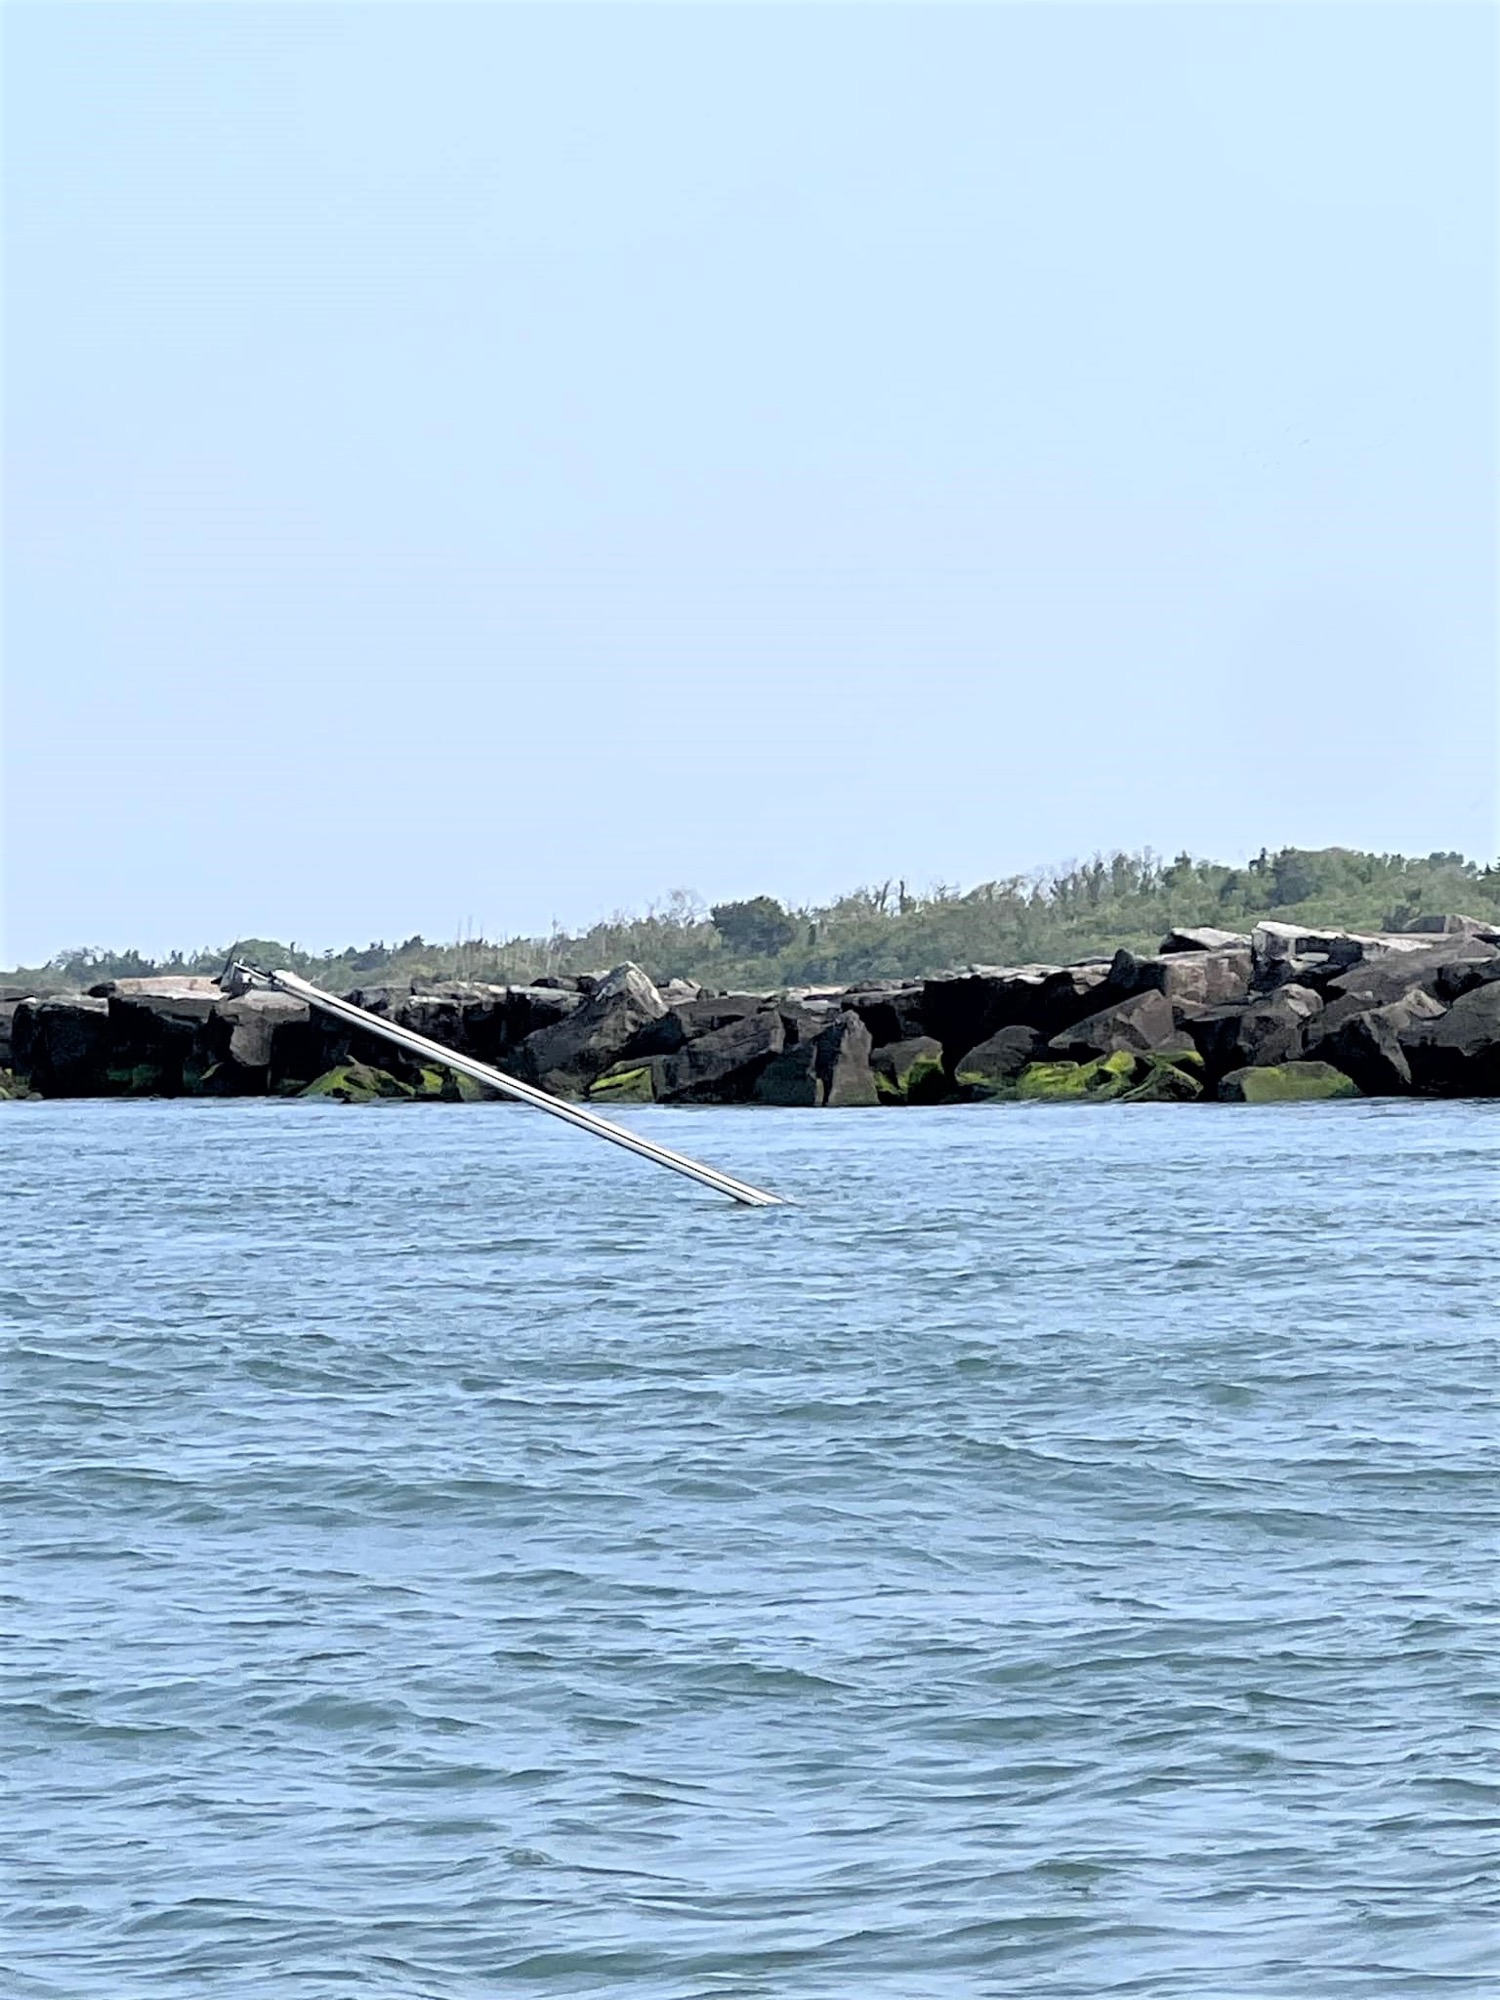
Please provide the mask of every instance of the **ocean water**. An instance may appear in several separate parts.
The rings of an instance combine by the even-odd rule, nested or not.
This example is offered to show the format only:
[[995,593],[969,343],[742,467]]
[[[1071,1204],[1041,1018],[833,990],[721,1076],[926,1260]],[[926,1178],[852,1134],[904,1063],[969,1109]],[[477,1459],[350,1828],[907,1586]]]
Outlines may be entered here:
[[1500,1103],[633,1114],[639,1128],[796,1198],[787,1210],[747,1212],[581,1135],[511,1107],[15,1104],[0,1114],[8,1800],[0,1833],[0,1991],[55,2000],[484,2000],[493,1995],[921,2000],[921,1996],[1468,1996],[1497,1992],[1496,1195]]

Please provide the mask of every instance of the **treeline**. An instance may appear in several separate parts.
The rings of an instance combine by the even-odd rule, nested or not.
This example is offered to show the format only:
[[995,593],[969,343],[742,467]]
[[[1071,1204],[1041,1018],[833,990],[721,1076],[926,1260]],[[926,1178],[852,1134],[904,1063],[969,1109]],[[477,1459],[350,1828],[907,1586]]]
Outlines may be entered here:
[[1119,947],[1152,951],[1168,928],[1203,925],[1246,931],[1265,918],[1360,930],[1402,929],[1424,916],[1458,912],[1500,922],[1500,866],[1480,866],[1457,853],[1436,853],[1422,859],[1341,849],[1285,849],[1236,867],[1191,858],[1119,853],[1056,872],[986,882],[965,892],[941,885],[918,895],[896,880],[852,891],[826,906],[788,909],[770,896],[706,907],[686,891],[640,916],[617,915],[578,934],[432,944],[419,936],[318,954],[268,939],[248,939],[155,961],[134,951],[81,948],[60,953],[49,964],[0,975],[8,983],[29,986],[85,986],[109,979],[165,973],[216,973],[232,950],[256,963],[289,966],[335,990],[425,977],[525,983],[538,977],[593,972],[632,959],[659,981],[673,977],[750,990],[914,975],[966,964],[1065,963]]

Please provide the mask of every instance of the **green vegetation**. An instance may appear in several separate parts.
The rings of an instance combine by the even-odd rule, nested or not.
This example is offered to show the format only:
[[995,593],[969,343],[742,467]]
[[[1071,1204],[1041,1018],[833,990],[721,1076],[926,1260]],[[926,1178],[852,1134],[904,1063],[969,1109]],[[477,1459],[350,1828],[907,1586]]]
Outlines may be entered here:
[[1332,1066],[1322,1062],[1293,1060],[1284,1064],[1236,1070],[1225,1077],[1219,1087],[1220,1098],[1249,1103],[1283,1103],[1359,1096],[1359,1090],[1351,1079]]
[[[1246,931],[1263,918],[1366,930],[1401,928],[1421,916],[1457,912],[1500,922],[1500,865],[1482,867],[1452,852],[1419,859],[1335,849],[1264,852],[1243,868],[1179,857],[1118,854],[1055,873],[987,882],[965,892],[941,885],[920,896],[893,882],[856,890],[823,907],[788,910],[769,895],[707,909],[685,891],[642,916],[618,915],[579,934],[431,946],[421,937],[320,954],[262,939],[238,940],[232,950],[254,962],[291,967],[337,991],[387,982],[457,978],[519,983],[542,976],[597,972],[629,958],[657,978],[690,977],[721,988],[760,990],[799,984],[847,985],[863,979],[912,976],[970,963],[1067,962],[1124,946],[1150,952],[1169,928],[1201,925]],[[217,973],[231,949],[228,945],[159,961],[99,948],[62,952],[49,965],[0,975],[9,985],[87,985],[107,979],[161,973]]]

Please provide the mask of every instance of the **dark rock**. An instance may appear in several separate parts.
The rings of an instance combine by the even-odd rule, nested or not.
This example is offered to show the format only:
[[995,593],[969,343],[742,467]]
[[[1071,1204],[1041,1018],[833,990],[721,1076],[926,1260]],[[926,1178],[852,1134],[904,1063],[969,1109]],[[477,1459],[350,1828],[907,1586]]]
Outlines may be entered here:
[[583,1004],[582,998],[573,987],[535,984],[511,986],[506,989],[506,1049],[517,1047],[532,1035],[571,1018]]
[[660,1058],[657,1067],[657,1093],[663,1101],[742,1101],[750,1096],[757,1078],[767,1061],[781,1052],[785,1044],[785,1032],[780,1013],[775,1008],[763,1008],[749,1016],[735,1019],[718,1029],[695,1038],[676,1051]]
[[963,1055],[954,1065],[955,1082],[963,1090],[978,1096],[1006,1095],[1024,1069],[1044,1056],[1047,1044],[1036,1029],[1022,1025],[1014,1025],[1002,1029]]
[[1173,1043],[1185,1048],[1192,1045],[1181,1038],[1172,1005],[1161,991],[1151,988],[1093,1014],[1049,1039],[1048,1050],[1061,1058],[1084,1062],[1124,1050],[1142,1052],[1164,1048]]
[[1171,930],[1161,943],[1158,950],[1164,955],[1195,951],[1217,951],[1231,948],[1249,950],[1252,941],[1248,935],[1207,927]]
[[[883,1103],[923,1103],[935,1101],[946,1093],[942,1046],[934,1037],[918,1036],[875,1047],[870,1060],[878,1099]],[[1008,1030],[1001,1033],[1026,1035],[1033,1044],[1038,1039],[1029,1030]]]
[[1489,981],[1460,995],[1442,1017],[1418,1024],[1402,1036],[1402,1045],[1417,1089],[1440,1094],[1472,1096],[1500,1094],[1500,982]]
[[80,995],[23,1000],[17,1007],[12,1024],[14,1068],[19,1079],[44,1097],[109,1095],[110,1039],[110,1005],[106,998]]
[[626,963],[601,980],[583,1003],[554,1025],[535,1030],[521,1046],[528,1075],[545,1087],[566,1093],[579,1089],[611,1067],[646,1030],[667,1012],[656,987],[639,967]]
[[925,988],[919,984],[892,984],[881,988],[852,989],[842,996],[842,1006],[857,1013],[870,1032],[874,1048],[898,1044],[926,1037],[926,1023],[923,1004]]
[[491,1063],[501,1058],[520,1037],[513,1034],[510,988],[489,982],[414,982],[413,990],[394,1012],[397,1023],[442,1045]]
[[786,1048],[765,1065],[755,1083],[754,1094],[758,1102],[786,1106],[825,1106],[833,1108],[873,1106],[879,1101],[870,1062],[871,1042],[869,1031],[855,1012],[843,1010],[812,1039]]
[[1107,961],[1064,967],[974,968],[923,982],[921,1008],[927,1031],[941,1041],[951,1063],[1007,1026],[1028,1025],[1048,1037],[1070,1026],[1096,1008],[1109,975]]
[[926,1031],[941,1042],[950,1062],[1006,1026],[1035,1023],[1042,1010],[1041,995],[1044,982],[1059,968],[1036,965],[1016,968],[971,967],[965,972],[939,975],[922,983],[921,1013]]
[[1500,969],[1500,954],[1482,941],[1466,936],[1456,936],[1420,949],[1376,956],[1359,962],[1330,980],[1326,991],[1330,1007],[1353,1001],[1355,1006],[1344,1005],[1344,1016],[1391,1003],[1414,989],[1424,989],[1450,1001],[1488,977],[1486,968]]
[[1316,1032],[1308,1036],[1308,1056],[1332,1064],[1353,1080],[1362,1094],[1373,1096],[1403,1095],[1411,1090],[1413,1078],[1401,1039],[1427,1021],[1440,1017],[1445,1011],[1440,1003],[1419,988],[1384,1006],[1339,1014],[1337,1009],[1350,1007],[1353,995],[1317,1017]]
[[1303,1055],[1308,1024],[1322,1011],[1322,996],[1296,984],[1286,984],[1263,998],[1244,1005],[1214,1008],[1186,1020],[1186,1032],[1202,1056],[1211,1081],[1242,1067],[1283,1064]]
[[747,995],[724,995],[680,1001],[642,1031],[635,1042],[632,1053],[644,1056],[673,1053],[689,1042],[756,1014],[767,1004],[763,997]]
[[753,1088],[754,1100],[760,1104],[788,1108],[811,1108],[821,1104],[822,1098],[817,1069],[817,1052],[815,1039],[810,1039],[782,1050],[768,1061],[756,1077]]
[[786,1046],[791,1047],[801,1043],[814,1041],[837,1016],[840,1010],[834,1002],[824,999],[815,999],[802,1002],[784,1001],[777,1004],[783,1025]]

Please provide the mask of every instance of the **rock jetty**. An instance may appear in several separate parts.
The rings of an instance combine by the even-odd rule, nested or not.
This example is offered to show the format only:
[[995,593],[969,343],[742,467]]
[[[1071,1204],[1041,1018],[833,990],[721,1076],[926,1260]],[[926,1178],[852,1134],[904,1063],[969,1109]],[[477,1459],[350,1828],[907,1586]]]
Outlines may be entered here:
[[[1282,1102],[1355,1096],[1486,1096],[1500,1094],[1500,928],[1449,916],[1411,932],[1364,934],[1266,922],[1248,936],[1215,930],[1175,930],[1148,956],[1127,950],[1069,965],[972,966],[916,980],[745,995],[676,980],[660,987],[631,963],[598,977],[545,978],[527,986],[420,982],[353,992],[355,1004],[557,1094],[598,1104],[756,1103],[778,1107],[873,1107],[964,1101]],[[0,1002],[0,1090],[11,1096],[303,1096],[348,1102],[482,1097],[482,1088],[408,1059],[379,1038],[322,1016],[291,996],[259,990],[231,999],[207,978],[120,979],[81,993],[14,995]]]

